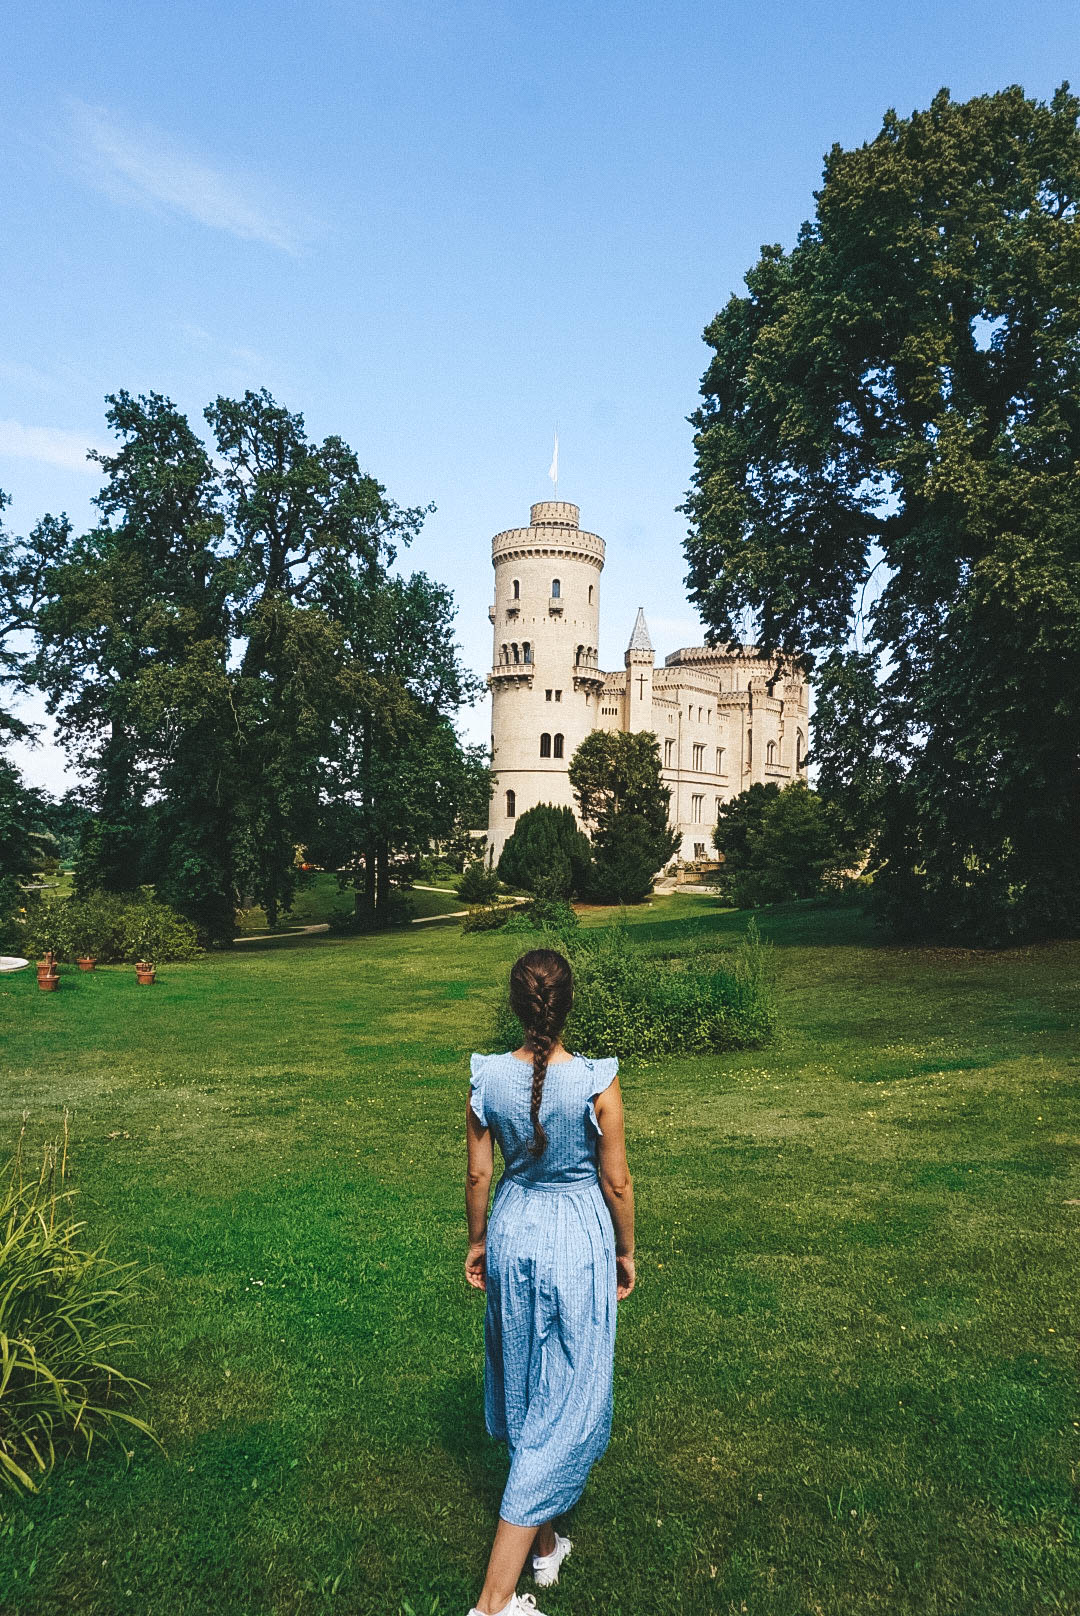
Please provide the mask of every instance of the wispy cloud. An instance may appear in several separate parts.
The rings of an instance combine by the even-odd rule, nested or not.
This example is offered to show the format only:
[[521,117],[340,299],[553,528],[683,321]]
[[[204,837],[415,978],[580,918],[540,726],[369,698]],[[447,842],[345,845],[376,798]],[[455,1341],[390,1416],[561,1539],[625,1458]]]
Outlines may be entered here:
[[76,153],[89,180],[118,198],[182,214],[210,228],[221,230],[245,240],[258,241],[284,252],[296,254],[307,231],[302,228],[298,212],[259,195],[255,185],[233,176],[186,151],[165,134],[147,125],[126,125],[106,109],[73,102],[73,130]]
[[102,448],[100,444],[89,442],[83,434],[58,428],[26,426],[15,420],[0,420],[0,455],[37,461],[70,470],[84,471],[96,474],[99,468],[87,458],[90,448]]

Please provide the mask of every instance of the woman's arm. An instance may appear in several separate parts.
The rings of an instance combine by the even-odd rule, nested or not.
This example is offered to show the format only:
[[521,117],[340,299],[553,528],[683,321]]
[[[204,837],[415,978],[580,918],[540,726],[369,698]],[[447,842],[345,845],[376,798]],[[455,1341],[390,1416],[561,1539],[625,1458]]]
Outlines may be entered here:
[[469,1239],[465,1268],[467,1282],[476,1288],[486,1290],[486,1278],[484,1266],[488,1204],[494,1162],[493,1143],[490,1129],[482,1125],[472,1109],[471,1104],[466,1105],[468,1158],[466,1181],[466,1205]]
[[624,1112],[620,1086],[617,1076],[606,1090],[595,1097],[594,1107],[601,1133],[598,1145],[598,1171],[601,1190],[610,1213],[615,1234],[617,1277],[617,1299],[622,1300],[633,1291],[636,1277],[634,1259],[634,1192],[626,1156]]

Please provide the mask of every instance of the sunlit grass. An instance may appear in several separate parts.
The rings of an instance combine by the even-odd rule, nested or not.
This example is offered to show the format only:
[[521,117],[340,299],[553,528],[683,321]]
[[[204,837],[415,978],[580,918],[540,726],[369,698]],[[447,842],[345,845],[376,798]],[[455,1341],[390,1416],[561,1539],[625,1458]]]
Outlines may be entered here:
[[[1076,1612],[1080,1570],[1074,1485],[1080,1444],[1075,1369],[1077,1296],[1080,947],[1061,945],[997,955],[879,947],[857,914],[802,906],[758,915],[775,948],[783,1026],[775,1048],[624,1068],[639,1216],[639,1290],[620,1311],[614,1438],[573,1518],[574,1558],[542,1606],[554,1616],[664,1616],[745,1610],[755,1616]],[[502,1453],[483,1436],[480,1400],[482,1300],[463,1286],[462,1133],[469,1049],[485,1042],[494,996],[521,938],[462,935],[451,923],[369,938],[269,944],[162,970],[155,988],[138,989],[128,968],[65,973],[59,994],[39,994],[31,973],[0,981],[0,1031],[6,1051],[2,1125],[12,1140],[25,1106],[36,1138],[52,1137],[65,1104],[73,1109],[72,1154],[82,1213],[123,1258],[150,1266],[152,1295],[140,1375],[166,1456],[144,1440],[60,1466],[36,1499],[4,1505],[0,1525],[0,1611],[205,1616],[321,1611],[397,1616],[401,1605],[463,1614],[477,1590],[505,1471]],[[630,916],[637,937],[661,953],[682,946],[686,925],[721,947],[745,922],[702,898],[672,897]]]

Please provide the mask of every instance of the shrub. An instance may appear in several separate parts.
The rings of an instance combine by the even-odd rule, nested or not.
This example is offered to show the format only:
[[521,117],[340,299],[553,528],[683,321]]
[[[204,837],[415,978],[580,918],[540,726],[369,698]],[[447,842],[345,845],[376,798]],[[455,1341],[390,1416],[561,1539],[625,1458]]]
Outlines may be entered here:
[[49,1471],[60,1448],[89,1451],[95,1438],[110,1438],[120,1423],[154,1435],[146,1423],[121,1407],[143,1386],[117,1367],[116,1358],[131,1341],[125,1317],[137,1296],[134,1266],[110,1261],[104,1247],[86,1250],[79,1238],[86,1226],[71,1213],[73,1192],[65,1186],[68,1147],[65,1139],[45,1149],[37,1178],[23,1177],[21,1146],[9,1166],[6,1191],[0,1192],[0,1392],[0,1478],[10,1489],[36,1491],[35,1478]]
[[521,935],[540,931],[561,937],[579,927],[581,921],[572,906],[567,901],[538,897],[528,904],[515,909],[505,928],[507,932]]
[[458,883],[458,894],[467,904],[489,904],[494,901],[500,889],[499,875],[487,867],[483,860],[475,860],[467,866]]
[[510,916],[516,912],[511,905],[488,904],[473,906],[462,920],[461,929],[465,933],[488,931],[500,929],[507,924]]
[[136,895],[95,892],[82,899],[45,894],[28,907],[24,944],[28,954],[39,957],[50,948],[60,960],[71,961],[83,954],[92,954],[103,963],[134,960],[145,957],[157,963],[190,960],[200,953],[195,926],[167,905],[157,902],[145,887]]
[[[619,925],[550,938],[548,943],[569,957],[575,978],[574,1006],[563,1038],[568,1046],[592,1055],[653,1056],[759,1047],[771,1041],[776,1025],[768,950],[751,925],[742,944],[715,963],[690,956],[665,960],[647,954],[631,942],[625,926]],[[501,1048],[516,1048],[523,1042],[523,1030],[504,1001],[497,1014],[496,1039]]]
[[588,839],[579,828],[573,812],[569,807],[541,804],[524,812],[517,821],[513,832],[503,849],[498,868],[501,879],[511,886],[551,898],[565,900],[575,893],[583,893],[588,879],[591,853]]

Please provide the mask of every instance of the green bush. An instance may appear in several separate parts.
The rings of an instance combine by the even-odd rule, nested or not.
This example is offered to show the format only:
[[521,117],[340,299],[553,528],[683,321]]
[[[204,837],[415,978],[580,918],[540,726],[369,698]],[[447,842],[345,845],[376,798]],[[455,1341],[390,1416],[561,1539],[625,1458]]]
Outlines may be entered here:
[[196,930],[192,924],[167,905],[157,902],[146,887],[137,896],[96,892],[81,899],[45,894],[29,905],[23,942],[28,956],[39,957],[51,948],[60,960],[71,962],[81,955],[91,954],[102,963],[130,962],[143,957],[157,963],[194,959],[200,952]]
[[504,846],[497,871],[507,885],[548,898],[565,900],[575,893],[583,892],[588,881],[591,856],[589,840],[579,828],[571,808],[541,804],[524,812],[516,822],[514,831]]
[[579,917],[570,903],[562,900],[537,897],[530,903],[515,909],[504,929],[511,934],[523,935],[540,931],[561,937],[577,928],[580,924]]
[[122,1408],[142,1386],[117,1367],[117,1357],[131,1342],[126,1316],[137,1298],[135,1267],[112,1262],[103,1247],[88,1251],[79,1239],[85,1227],[71,1212],[73,1192],[66,1187],[66,1140],[45,1149],[37,1178],[24,1178],[20,1149],[8,1167],[6,1191],[0,1192],[0,1478],[13,1491],[37,1490],[36,1478],[50,1470],[60,1449],[79,1449],[88,1453],[95,1439],[114,1436],[120,1423],[153,1435],[148,1424]]
[[500,883],[498,874],[487,867],[483,860],[474,860],[466,868],[457,885],[458,892],[463,901],[469,904],[489,904],[495,901],[500,889]]
[[[570,958],[575,980],[574,1006],[563,1038],[567,1046],[593,1056],[655,1056],[761,1047],[772,1039],[777,1027],[768,950],[751,924],[741,945],[714,962],[694,955],[660,960],[632,943],[625,925],[551,936],[548,943]],[[496,1040],[501,1048],[519,1048],[524,1032],[505,1001],[497,1011]]]
[[640,903],[650,895],[657,872],[671,856],[677,841],[675,833],[660,835],[643,818],[626,811],[617,811],[594,839],[594,858],[590,881],[590,896],[600,903]]
[[505,926],[516,910],[508,904],[498,905],[493,903],[473,906],[461,922],[461,930],[466,933],[498,930]]

